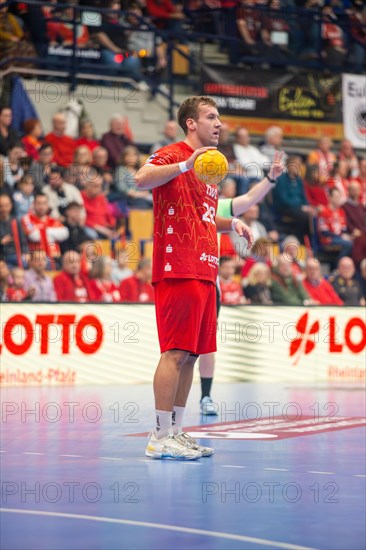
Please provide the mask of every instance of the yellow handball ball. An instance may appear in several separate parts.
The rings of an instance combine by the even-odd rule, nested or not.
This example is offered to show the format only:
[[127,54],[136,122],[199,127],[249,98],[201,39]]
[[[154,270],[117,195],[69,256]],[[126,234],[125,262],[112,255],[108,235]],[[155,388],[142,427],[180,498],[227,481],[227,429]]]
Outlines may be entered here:
[[225,178],[228,172],[228,162],[225,156],[217,150],[211,149],[213,150],[208,150],[197,157],[194,164],[194,170],[198,178],[204,183],[217,185]]

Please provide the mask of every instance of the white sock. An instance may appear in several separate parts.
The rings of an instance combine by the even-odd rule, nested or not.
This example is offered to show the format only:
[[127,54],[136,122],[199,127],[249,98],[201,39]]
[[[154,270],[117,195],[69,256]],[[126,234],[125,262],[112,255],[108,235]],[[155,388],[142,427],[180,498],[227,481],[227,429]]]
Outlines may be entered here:
[[156,418],[156,423],[155,434],[158,439],[162,438],[167,436],[172,427],[172,412],[170,411],[155,410]]
[[172,422],[173,432],[174,434],[178,434],[182,433],[183,429],[183,418],[185,410],[185,407],[174,406],[174,410],[172,413]]

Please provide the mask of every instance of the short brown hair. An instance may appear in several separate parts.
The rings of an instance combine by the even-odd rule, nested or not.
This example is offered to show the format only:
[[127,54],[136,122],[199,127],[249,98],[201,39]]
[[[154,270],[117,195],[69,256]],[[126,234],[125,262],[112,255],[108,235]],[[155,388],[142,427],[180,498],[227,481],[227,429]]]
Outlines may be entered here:
[[198,111],[200,105],[209,105],[213,107],[217,108],[216,102],[211,98],[207,96],[194,96],[185,100],[181,105],[178,111],[177,117],[179,126],[180,126],[186,135],[188,130],[187,128],[186,121],[189,117],[197,121],[199,115]]
[[38,124],[40,124],[40,120],[34,118],[30,118],[25,121],[23,126],[24,132],[27,135],[31,133],[37,125]]

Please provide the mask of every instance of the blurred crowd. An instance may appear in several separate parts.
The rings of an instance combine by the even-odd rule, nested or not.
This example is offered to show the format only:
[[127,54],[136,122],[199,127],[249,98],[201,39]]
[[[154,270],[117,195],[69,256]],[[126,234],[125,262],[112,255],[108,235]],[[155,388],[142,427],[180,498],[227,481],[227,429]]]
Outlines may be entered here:
[[[152,192],[139,190],[135,184],[135,173],[147,156],[136,147],[127,117],[116,114],[109,122],[109,130],[101,136],[96,135],[92,120],[82,119],[77,138],[66,134],[67,120],[64,111],[53,114],[51,131],[44,136],[41,122],[36,119],[25,120],[23,134],[18,134],[12,126],[12,110],[4,105],[0,110],[0,292],[3,301],[51,301],[150,302],[155,300],[151,285],[151,261],[141,253],[141,244],[130,231],[129,220],[133,209],[151,215]],[[223,304],[249,303],[303,305],[311,304],[360,305],[365,303],[366,281],[366,156],[357,156],[350,141],[343,140],[336,151],[329,137],[323,137],[306,157],[285,151],[281,127],[268,127],[261,143],[254,145],[247,127],[239,127],[233,133],[227,123],[222,124],[218,149],[229,159],[229,174],[219,186],[220,197],[230,199],[245,193],[265,176],[276,151],[283,151],[286,167],[272,192],[243,215],[243,219],[252,229],[255,239],[254,247],[249,251],[235,233],[222,234],[220,245],[220,280]],[[151,146],[151,152],[178,140],[178,125],[170,119],[162,128],[160,139]],[[127,245],[132,242],[135,246],[133,254]],[[108,243],[104,248],[94,243]]]
[[[16,63],[25,64],[24,58],[41,58],[47,68],[47,61],[71,55],[73,44],[76,39],[78,63],[101,63],[120,75],[127,76],[146,84],[150,77],[160,77],[168,66],[167,46],[170,40],[182,44],[192,42],[192,33],[202,33],[211,34],[214,40],[221,40],[221,51],[232,63],[262,61],[271,65],[315,61],[333,68],[347,67],[347,71],[363,72],[365,65],[366,31],[366,9],[363,0],[327,0],[224,0],[135,0],[131,1],[65,0],[62,7],[52,7],[53,1],[46,5],[42,2],[24,3],[14,2],[9,6],[1,6],[5,1],[1,0],[0,4],[0,62],[15,57],[24,59]],[[88,6],[100,9],[99,13],[88,10]]]

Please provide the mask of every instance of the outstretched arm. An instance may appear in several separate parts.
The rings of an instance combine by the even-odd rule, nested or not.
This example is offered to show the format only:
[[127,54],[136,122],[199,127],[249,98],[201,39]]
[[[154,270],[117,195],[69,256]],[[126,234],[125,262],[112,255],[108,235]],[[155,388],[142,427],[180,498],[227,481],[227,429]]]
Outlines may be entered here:
[[282,162],[283,156],[283,152],[276,151],[275,153],[273,162],[269,171],[269,175],[255,185],[245,194],[234,198],[232,202],[232,211],[235,217],[244,213],[252,206],[260,202],[263,198],[275,185],[269,180],[275,180],[283,173],[283,166]]

